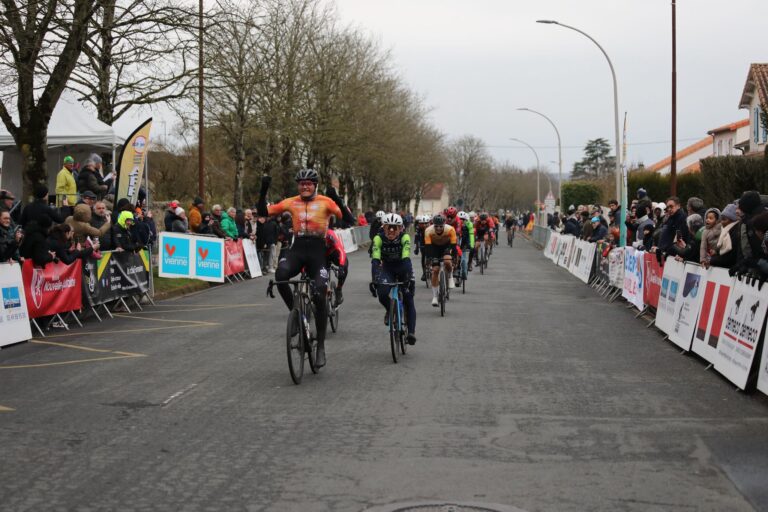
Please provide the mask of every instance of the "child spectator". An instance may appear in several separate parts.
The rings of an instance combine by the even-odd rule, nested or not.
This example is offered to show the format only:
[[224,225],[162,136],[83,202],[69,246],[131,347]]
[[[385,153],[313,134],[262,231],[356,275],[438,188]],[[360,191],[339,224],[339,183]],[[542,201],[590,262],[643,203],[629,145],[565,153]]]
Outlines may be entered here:
[[709,267],[711,257],[717,252],[717,245],[722,229],[720,222],[720,210],[716,208],[709,208],[705,214],[705,227],[702,236],[700,251],[700,262],[705,268]]

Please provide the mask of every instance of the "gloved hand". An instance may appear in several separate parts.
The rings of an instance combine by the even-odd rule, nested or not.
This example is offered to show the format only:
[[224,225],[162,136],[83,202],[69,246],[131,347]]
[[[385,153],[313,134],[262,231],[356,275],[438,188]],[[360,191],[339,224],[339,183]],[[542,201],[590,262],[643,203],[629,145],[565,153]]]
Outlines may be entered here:
[[261,179],[260,195],[264,196],[268,190],[271,183],[272,178],[268,175],[264,175]]
[[329,185],[326,189],[326,196],[337,202],[340,198],[335,188]]

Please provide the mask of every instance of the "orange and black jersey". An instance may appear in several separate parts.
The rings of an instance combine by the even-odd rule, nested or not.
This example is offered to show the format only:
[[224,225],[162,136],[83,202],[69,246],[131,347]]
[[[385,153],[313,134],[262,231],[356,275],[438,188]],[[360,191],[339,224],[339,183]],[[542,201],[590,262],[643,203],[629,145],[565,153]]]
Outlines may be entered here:
[[342,212],[338,205],[328,196],[318,195],[309,200],[304,200],[298,195],[286,199],[274,205],[268,207],[269,216],[278,215],[287,211],[292,215],[293,232],[296,237],[312,237],[325,238],[328,228],[330,215],[334,215],[338,219],[342,219]]

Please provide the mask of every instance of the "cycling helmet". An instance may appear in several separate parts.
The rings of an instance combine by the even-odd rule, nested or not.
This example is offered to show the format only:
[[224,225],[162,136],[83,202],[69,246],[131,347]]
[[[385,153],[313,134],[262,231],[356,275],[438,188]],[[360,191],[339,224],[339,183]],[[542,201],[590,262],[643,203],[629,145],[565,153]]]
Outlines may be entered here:
[[306,181],[310,181],[317,184],[319,180],[318,172],[313,169],[302,169],[297,172],[295,176],[295,182]]
[[440,214],[436,214],[432,219],[432,223],[436,226],[444,226],[445,224],[445,218]]
[[384,218],[386,214],[385,212],[380,210],[376,213],[376,217],[379,221],[380,220]]
[[488,214],[486,213],[481,213],[479,217],[480,217],[480,220],[487,220],[488,218]]
[[447,217],[454,217],[456,216],[458,212],[456,208],[454,207],[448,207],[444,212]]
[[382,225],[390,225],[403,226],[403,220],[401,216],[397,214],[393,213],[388,213],[390,214],[385,215],[382,221]]
[[469,215],[467,212],[461,211],[459,212],[458,213],[458,218],[464,221],[469,221]]

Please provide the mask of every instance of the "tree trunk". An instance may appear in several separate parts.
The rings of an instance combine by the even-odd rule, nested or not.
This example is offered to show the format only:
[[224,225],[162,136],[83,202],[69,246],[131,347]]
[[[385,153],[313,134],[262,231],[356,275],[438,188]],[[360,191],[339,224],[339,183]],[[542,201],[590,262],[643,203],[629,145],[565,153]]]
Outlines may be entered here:
[[38,110],[34,109],[27,124],[19,127],[17,146],[23,157],[23,166],[22,170],[23,178],[23,198],[28,202],[32,201],[34,186],[39,183],[47,185],[47,121],[43,121]]
[[245,170],[245,147],[244,134],[241,130],[237,137],[233,149],[235,164],[235,171],[234,190],[233,201],[234,207],[238,209],[242,208],[243,200],[243,189]]

